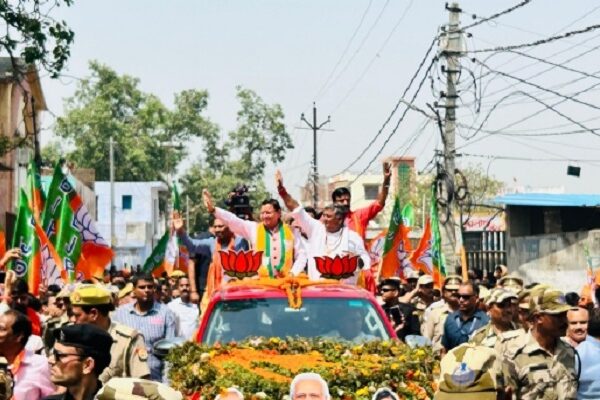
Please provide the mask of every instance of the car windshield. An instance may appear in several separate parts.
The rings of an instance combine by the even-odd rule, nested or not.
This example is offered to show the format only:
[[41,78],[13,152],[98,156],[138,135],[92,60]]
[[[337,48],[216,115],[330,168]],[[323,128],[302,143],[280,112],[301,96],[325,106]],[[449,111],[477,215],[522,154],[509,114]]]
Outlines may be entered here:
[[268,337],[321,337],[358,342],[379,339],[390,339],[383,322],[372,303],[364,299],[318,298],[304,298],[300,310],[289,307],[287,299],[276,298],[258,299],[223,301],[217,303],[209,320],[208,326],[204,334],[203,342],[209,344],[220,342],[240,341],[249,337],[263,336]]

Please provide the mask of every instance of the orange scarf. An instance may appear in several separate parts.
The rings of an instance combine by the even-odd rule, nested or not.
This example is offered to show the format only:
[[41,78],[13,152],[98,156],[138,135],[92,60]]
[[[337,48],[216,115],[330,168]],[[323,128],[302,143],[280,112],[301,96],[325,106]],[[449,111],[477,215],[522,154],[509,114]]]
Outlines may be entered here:
[[[218,240],[215,240],[215,247],[212,255],[212,259],[207,275],[207,280],[205,290],[200,305],[201,313],[204,313],[213,294],[222,284],[223,278],[222,266],[219,252],[222,248],[222,247]],[[230,252],[234,249],[235,242],[235,238],[232,237],[227,247]]]

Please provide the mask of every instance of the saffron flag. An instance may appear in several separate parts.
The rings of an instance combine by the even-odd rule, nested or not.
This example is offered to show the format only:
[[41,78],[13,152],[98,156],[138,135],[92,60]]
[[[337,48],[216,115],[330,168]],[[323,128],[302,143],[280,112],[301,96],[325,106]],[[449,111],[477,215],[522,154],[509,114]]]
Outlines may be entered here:
[[100,235],[93,222],[92,218],[80,197],[63,172],[59,162],[55,168],[42,218],[43,227],[50,241],[54,244],[57,253],[67,272],[69,282],[103,276],[104,270],[113,257],[113,252],[104,238]]
[[584,251],[586,259],[586,282],[583,292],[589,292],[589,299],[590,297],[595,308],[598,306],[598,301],[595,294],[597,287],[591,260],[588,247],[584,245]]
[[21,189],[19,195],[18,213],[15,225],[12,243],[13,248],[18,247],[21,252],[21,258],[12,261],[10,267],[15,273],[17,277],[22,278],[27,282],[30,292],[35,295],[39,295],[39,288],[41,281],[41,252],[40,239],[36,233],[35,227],[36,223],[25,192]]
[[40,173],[38,166],[32,159],[28,165],[27,174],[27,190],[26,194],[29,201],[29,205],[38,224],[41,224],[41,218],[46,199],[45,194],[42,189]]
[[143,272],[147,273],[151,273],[154,277],[160,277],[163,272],[169,272],[168,269],[169,267],[166,260],[167,248],[171,239],[171,235],[168,230],[161,238],[157,244],[152,251],[151,255],[145,262],[143,266]]
[[4,231],[0,230],[0,259],[3,257],[6,252],[6,239]]
[[380,271],[380,278],[397,277],[404,278],[404,270],[407,268],[412,268],[409,256],[410,250],[410,243],[408,240],[408,228],[404,225],[401,210],[399,197],[396,196],[384,245]]
[[423,234],[417,248],[411,258],[414,265],[424,273],[432,275],[435,287],[441,287],[443,278],[446,274],[443,256],[441,249],[441,237],[439,227],[437,209],[437,204],[435,196],[435,188],[432,186],[432,193],[430,215],[426,222]]

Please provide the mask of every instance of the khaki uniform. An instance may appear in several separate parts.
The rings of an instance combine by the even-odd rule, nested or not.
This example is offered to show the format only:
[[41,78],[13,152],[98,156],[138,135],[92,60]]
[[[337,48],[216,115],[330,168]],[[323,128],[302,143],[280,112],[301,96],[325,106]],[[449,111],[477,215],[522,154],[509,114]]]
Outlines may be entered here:
[[[472,336],[469,342],[477,346],[483,346],[491,348],[495,348],[496,344],[499,339],[499,336],[495,330],[494,330],[491,322],[486,325],[475,331]],[[517,327],[513,325],[513,330],[502,333],[507,333],[517,329]]]
[[415,311],[412,314],[417,316],[421,325],[423,324],[425,311],[427,308],[427,304],[420,298],[416,297],[411,300],[411,304],[415,307]]
[[108,332],[114,340],[111,350],[111,363],[102,373],[98,378],[102,383],[106,383],[110,379],[114,377],[129,377],[140,378],[149,376],[150,372],[147,361],[148,357],[143,337],[140,333],[133,329],[121,324],[112,321]]
[[441,306],[436,307],[430,310],[427,317],[421,327],[421,334],[431,340],[433,349],[435,351],[441,351],[443,347],[441,341],[444,330],[444,323],[451,310],[448,304],[444,302]]
[[525,400],[564,400],[577,399],[577,378],[575,370],[575,352],[572,347],[559,340],[554,354],[550,354],[540,346],[530,333],[505,340],[511,343],[504,344],[505,350],[499,356],[495,365],[495,369],[500,372],[503,386],[513,388],[513,398]]

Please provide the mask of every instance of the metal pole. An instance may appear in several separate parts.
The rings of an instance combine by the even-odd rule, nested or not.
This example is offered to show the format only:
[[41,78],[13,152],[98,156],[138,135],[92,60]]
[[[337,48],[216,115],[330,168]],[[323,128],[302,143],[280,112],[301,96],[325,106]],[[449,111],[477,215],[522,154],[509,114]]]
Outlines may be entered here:
[[317,134],[319,130],[322,130],[323,126],[330,122],[330,116],[328,116],[328,119],[319,125],[317,123],[317,111],[315,103],[313,101],[313,119],[312,124],[307,121],[303,113],[301,115],[301,119],[313,132],[313,172],[312,176],[313,182],[313,206],[318,207],[318,201],[319,177],[318,172],[317,149]]
[[186,193],[186,228],[189,233],[190,227],[190,216],[189,209],[190,211],[189,202],[189,197]]
[[115,235],[115,210],[114,187],[114,182],[115,178],[114,173],[114,156],[113,145],[114,147],[113,137],[111,136],[109,140],[109,144],[110,172],[109,171],[110,177],[110,227],[111,247],[115,247],[116,242]]
[[319,179],[318,175],[317,154],[317,130],[318,132],[317,123],[317,111],[316,106],[313,102],[313,125],[312,123],[313,131],[313,199],[314,207],[317,207],[318,201],[318,190],[319,186],[318,183]]

